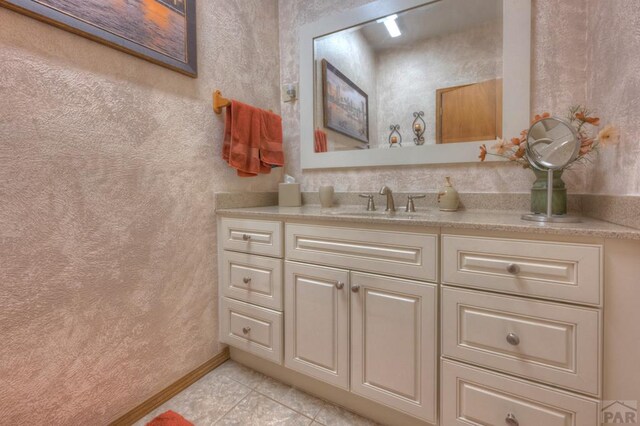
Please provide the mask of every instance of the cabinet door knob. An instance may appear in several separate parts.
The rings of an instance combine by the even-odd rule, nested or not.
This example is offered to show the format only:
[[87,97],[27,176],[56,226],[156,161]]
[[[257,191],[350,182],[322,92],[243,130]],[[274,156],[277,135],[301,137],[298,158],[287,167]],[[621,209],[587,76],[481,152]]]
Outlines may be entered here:
[[243,234],[242,237],[243,240],[245,241],[249,241],[251,238],[251,236],[247,234]]
[[251,282],[251,278],[249,277],[244,277],[243,279],[243,283],[247,284]]
[[506,424],[507,424],[510,426],[519,426],[519,423],[514,414],[510,413],[508,413],[505,419]]
[[514,263],[512,263],[507,266],[507,271],[512,274],[518,274],[520,271],[520,266]]
[[344,282],[340,282],[340,281],[335,284],[335,285],[338,290],[340,290],[344,288]]
[[351,288],[351,290],[354,294],[355,293],[359,292],[360,288],[360,285],[353,285]]
[[520,342],[520,340],[518,336],[514,333],[509,333],[506,338],[507,342],[510,344],[515,346],[519,344]]
[[242,330],[243,334],[248,334],[251,330],[251,328],[249,327],[243,327]]

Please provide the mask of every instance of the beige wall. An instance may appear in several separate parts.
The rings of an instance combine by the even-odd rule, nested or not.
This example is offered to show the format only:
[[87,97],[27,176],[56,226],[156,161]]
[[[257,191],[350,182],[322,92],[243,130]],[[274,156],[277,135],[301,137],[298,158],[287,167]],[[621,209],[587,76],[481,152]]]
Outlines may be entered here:
[[619,145],[602,151],[588,180],[588,191],[597,194],[617,194],[640,195],[640,55],[640,2],[625,0],[609,1],[589,0],[587,18],[588,31],[587,40],[588,103],[597,110],[604,123],[611,122],[621,129],[621,139]]
[[[299,155],[300,136],[298,103],[282,104],[286,151],[291,160],[287,166],[287,172],[301,179],[305,190],[316,190],[321,185],[334,185],[338,191],[376,191],[384,183],[396,191],[433,192],[442,187],[445,176],[451,176],[454,183],[460,191],[497,192],[528,192],[534,179],[532,173],[511,165],[477,164],[413,166],[358,169],[309,170],[303,173],[300,168]],[[532,112],[548,111],[564,115],[567,107],[575,102],[584,102],[586,95],[586,56],[583,49],[586,29],[586,10],[582,0],[533,0],[532,79]],[[298,81],[298,28],[303,24],[314,21],[321,17],[367,3],[370,0],[333,0],[313,1],[279,0],[281,73],[283,81]],[[572,172],[565,175],[570,192],[584,192],[585,171]]]
[[198,29],[199,79],[193,79],[4,9],[0,9],[0,415],[1,424],[105,424],[220,352],[217,332],[215,230],[213,195],[215,190],[273,190],[281,172],[269,177],[239,179],[220,159],[223,116],[213,116],[210,104],[212,89],[221,88],[224,94],[267,108],[279,109],[277,0],[198,0]]

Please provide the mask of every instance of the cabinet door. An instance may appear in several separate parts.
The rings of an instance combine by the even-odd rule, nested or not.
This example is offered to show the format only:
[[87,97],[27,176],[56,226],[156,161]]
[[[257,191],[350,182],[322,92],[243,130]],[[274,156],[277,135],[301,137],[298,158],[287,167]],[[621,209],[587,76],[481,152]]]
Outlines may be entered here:
[[285,366],[336,386],[347,389],[349,385],[349,275],[347,271],[337,269],[299,264],[285,261]]
[[351,377],[351,391],[358,394],[432,423],[436,423],[437,331],[437,289],[435,285],[360,273],[351,272],[351,348],[352,354]]

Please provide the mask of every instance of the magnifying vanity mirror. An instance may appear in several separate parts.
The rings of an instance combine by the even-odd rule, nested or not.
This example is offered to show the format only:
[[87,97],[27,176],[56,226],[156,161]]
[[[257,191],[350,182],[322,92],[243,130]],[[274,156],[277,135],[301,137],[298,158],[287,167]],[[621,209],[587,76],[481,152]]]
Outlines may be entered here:
[[523,215],[522,219],[541,222],[580,222],[579,218],[567,215],[552,215],[553,195],[553,172],[564,168],[578,156],[581,145],[580,140],[573,126],[558,118],[550,117],[536,122],[531,126],[527,134],[526,153],[527,158],[532,167],[548,172],[547,193],[547,214],[531,214]]
[[301,164],[304,169],[439,163],[475,162],[479,145],[517,133],[529,123],[531,0],[380,0],[306,25],[301,29],[300,80]]

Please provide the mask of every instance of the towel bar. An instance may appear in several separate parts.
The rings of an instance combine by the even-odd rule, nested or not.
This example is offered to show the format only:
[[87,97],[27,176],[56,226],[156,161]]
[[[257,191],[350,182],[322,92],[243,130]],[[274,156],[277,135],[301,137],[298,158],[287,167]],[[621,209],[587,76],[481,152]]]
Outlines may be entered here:
[[227,107],[231,105],[231,101],[230,100],[223,97],[220,90],[215,90],[214,94],[213,95],[213,109],[216,114],[221,114],[223,108]]
[[[231,100],[223,97],[220,90],[215,90],[213,94],[213,109],[216,114],[221,114],[223,108],[229,107],[231,104]],[[273,110],[269,108],[268,112],[273,112]]]

